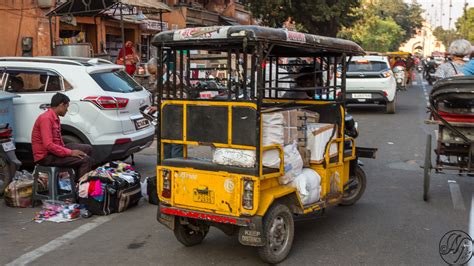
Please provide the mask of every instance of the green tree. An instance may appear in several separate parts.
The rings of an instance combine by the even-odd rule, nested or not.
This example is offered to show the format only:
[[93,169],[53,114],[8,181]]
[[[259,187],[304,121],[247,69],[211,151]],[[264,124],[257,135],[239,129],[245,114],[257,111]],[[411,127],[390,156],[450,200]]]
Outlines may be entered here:
[[360,44],[363,49],[367,51],[384,52],[391,50],[396,45],[400,42],[401,36],[404,36],[405,32],[400,25],[397,24],[391,17],[383,18],[371,12],[367,12],[364,18],[356,23],[353,28],[345,28],[337,35],[340,37],[350,39]]
[[281,27],[284,21],[291,17],[295,21],[299,30],[305,31],[310,33],[328,36],[335,36],[342,27],[348,27],[358,20],[357,14],[352,11],[360,5],[360,1],[356,0],[246,0],[245,2],[247,7],[257,19],[260,19],[262,25],[273,27]]
[[465,10],[464,15],[459,18],[458,19],[455,24],[456,26],[457,32],[459,36],[465,39],[466,39],[472,43],[474,43],[474,8],[470,8],[467,10]]
[[400,44],[408,40],[413,37],[418,29],[421,29],[423,21],[423,17],[422,16],[423,10],[419,4],[414,3],[410,4],[406,3],[402,0],[379,0],[373,5],[368,7],[374,10],[375,14],[385,19],[387,18],[391,18],[404,30],[404,34],[400,39],[400,43],[396,44],[392,49],[397,49]]
[[449,47],[450,43],[454,40],[462,38],[461,34],[460,34],[455,30],[451,29],[447,30],[444,29],[440,26],[439,26],[434,29],[433,34],[435,37],[445,45],[445,47]]

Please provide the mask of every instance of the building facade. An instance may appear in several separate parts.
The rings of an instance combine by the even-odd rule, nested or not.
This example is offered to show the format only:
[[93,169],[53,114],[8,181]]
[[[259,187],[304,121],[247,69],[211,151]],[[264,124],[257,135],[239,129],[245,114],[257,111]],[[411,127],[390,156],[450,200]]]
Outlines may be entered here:
[[[51,38],[55,47],[71,44],[89,44],[94,56],[107,58],[113,61],[122,47],[120,22],[116,15],[90,17],[72,16],[53,17],[50,28],[49,18],[45,15],[58,6],[58,2],[66,2],[53,0],[0,0],[0,29],[2,33],[2,46],[0,46],[0,56],[47,56],[55,54],[51,49]],[[125,16],[124,29],[125,40],[134,42],[142,60],[147,61],[153,54],[153,49],[151,45],[151,37],[162,30],[190,27],[220,25],[255,24],[250,12],[245,9],[241,1],[237,0],[186,0],[168,0],[164,1],[156,0],[167,4],[171,9],[171,13],[164,13],[162,17],[163,23],[159,23],[159,16],[155,14],[139,18],[135,16]]]
[[433,34],[433,30],[431,25],[425,21],[423,25],[422,29],[417,31],[416,35],[405,43],[401,45],[399,49],[402,51],[410,52],[410,53],[414,54],[418,53],[424,56],[431,56],[433,52],[439,52],[444,53],[446,50],[446,48],[442,42],[438,40]]

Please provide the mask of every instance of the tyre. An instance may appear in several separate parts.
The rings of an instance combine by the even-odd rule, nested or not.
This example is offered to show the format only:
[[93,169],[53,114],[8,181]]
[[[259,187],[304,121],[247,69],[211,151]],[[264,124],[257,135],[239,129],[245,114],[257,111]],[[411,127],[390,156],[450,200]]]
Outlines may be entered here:
[[294,236],[294,225],[293,216],[289,209],[286,205],[275,203],[269,209],[263,219],[263,228],[265,237],[266,245],[258,249],[259,257],[265,262],[271,264],[275,264],[284,260],[288,255],[291,249]]
[[[189,219],[189,224],[181,224],[178,218],[176,218],[176,222],[174,232],[176,239],[186,247],[194,246],[199,244],[203,241],[209,230],[209,226],[201,224],[201,225],[194,224],[196,221]],[[202,230],[194,230],[199,227]]]
[[431,142],[432,138],[431,134],[428,134],[427,137],[425,154],[424,169],[424,182],[423,189],[424,187],[423,195],[423,199],[424,201],[428,201],[429,197],[430,177],[430,173],[432,165],[431,162]]
[[389,114],[394,114],[395,112],[396,106],[396,102],[395,98],[392,102],[388,102],[386,106],[386,112]]
[[78,137],[71,135],[63,135],[62,137],[65,144],[82,144],[85,143],[78,138]]
[[364,192],[366,188],[366,184],[367,182],[365,173],[361,167],[357,165],[354,175],[351,180],[351,187],[356,186],[349,191],[345,192],[344,193],[341,203],[339,205],[345,206],[349,206],[354,204],[360,199]]

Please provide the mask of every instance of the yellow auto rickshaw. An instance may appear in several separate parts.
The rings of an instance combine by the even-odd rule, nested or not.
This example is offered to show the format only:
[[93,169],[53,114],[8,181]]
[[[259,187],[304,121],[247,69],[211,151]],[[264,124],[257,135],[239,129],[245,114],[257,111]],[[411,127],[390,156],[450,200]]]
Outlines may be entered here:
[[[157,216],[158,221],[173,231],[177,240],[187,247],[202,243],[211,225],[230,235],[237,234],[240,244],[258,247],[260,257],[267,263],[282,262],[290,252],[294,235],[294,216],[320,212],[332,205],[351,205],[361,198],[366,186],[366,176],[358,162],[359,157],[374,157],[375,149],[355,147],[357,132],[352,119],[347,120],[345,104],[345,72],[351,55],[361,55],[365,52],[356,44],[350,41],[258,26],[214,26],[216,27],[189,28],[159,33],[152,40],[157,49],[160,63],[158,78],[159,130],[158,129],[157,190],[160,201]],[[213,85],[213,78],[206,71],[225,71],[225,78],[219,80],[219,86]],[[184,82],[175,82],[174,76]],[[336,82],[337,75],[342,83]]]

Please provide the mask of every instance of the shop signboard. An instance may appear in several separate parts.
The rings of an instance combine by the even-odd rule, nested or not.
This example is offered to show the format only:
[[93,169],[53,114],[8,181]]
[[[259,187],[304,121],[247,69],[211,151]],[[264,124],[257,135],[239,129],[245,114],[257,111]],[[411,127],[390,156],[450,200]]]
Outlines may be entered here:
[[168,26],[167,23],[163,22],[164,23],[160,23],[160,21],[152,20],[144,20],[140,26],[142,30],[159,31],[164,31],[168,30]]

